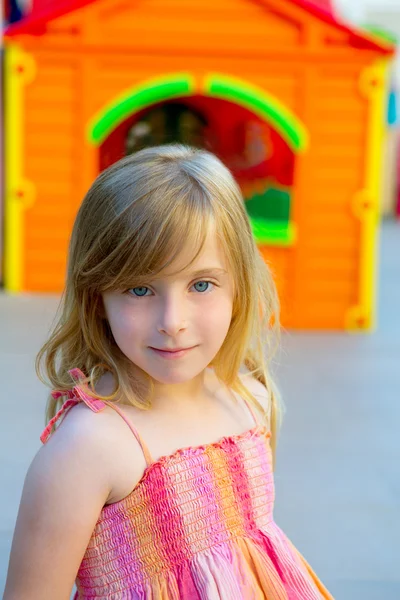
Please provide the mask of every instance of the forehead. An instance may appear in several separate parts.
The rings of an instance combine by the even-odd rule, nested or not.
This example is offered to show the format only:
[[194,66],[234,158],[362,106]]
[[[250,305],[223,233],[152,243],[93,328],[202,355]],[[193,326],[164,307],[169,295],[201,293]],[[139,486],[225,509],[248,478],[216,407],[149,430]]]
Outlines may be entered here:
[[228,272],[228,265],[222,245],[219,239],[214,226],[210,226],[207,232],[202,250],[200,252],[194,261],[190,264],[194,257],[198,249],[194,247],[190,241],[186,241],[183,245],[178,257],[165,269],[158,274],[158,277],[168,278],[175,276],[179,273],[183,276],[189,273],[194,273],[195,271],[212,270],[220,269],[223,275],[223,271]]

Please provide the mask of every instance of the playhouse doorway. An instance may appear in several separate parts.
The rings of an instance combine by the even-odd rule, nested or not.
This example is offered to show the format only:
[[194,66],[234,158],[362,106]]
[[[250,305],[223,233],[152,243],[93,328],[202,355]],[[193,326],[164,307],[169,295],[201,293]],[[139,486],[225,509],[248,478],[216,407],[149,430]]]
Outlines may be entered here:
[[178,142],[209,150],[217,155],[229,168],[239,183],[245,199],[245,205],[258,243],[283,243],[288,240],[291,227],[292,197],[295,163],[295,154],[280,134],[264,120],[246,108],[229,101],[199,95],[171,100],[155,104],[127,118],[106,138],[100,148],[100,170],[104,169],[122,157],[149,146]]

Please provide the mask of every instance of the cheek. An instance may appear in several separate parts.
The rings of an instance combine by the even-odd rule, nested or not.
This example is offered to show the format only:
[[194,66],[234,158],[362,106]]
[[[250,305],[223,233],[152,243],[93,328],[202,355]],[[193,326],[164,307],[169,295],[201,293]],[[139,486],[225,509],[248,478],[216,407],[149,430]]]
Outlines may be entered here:
[[211,303],[200,311],[198,317],[198,322],[202,328],[202,329],[211,339],[220,338],[221,336],[225,337],[230,325],[232,314],[232,302],[230,297],[220,298],[218,302]]
[[111,303],[105,307],[108,321],[115,340],[119,346],[123,345],[124,340],[129,340],[132,336],[139,337],[141,329],[141,324],[143,324],[143,319],[140,319],[129,307],[122,303]]

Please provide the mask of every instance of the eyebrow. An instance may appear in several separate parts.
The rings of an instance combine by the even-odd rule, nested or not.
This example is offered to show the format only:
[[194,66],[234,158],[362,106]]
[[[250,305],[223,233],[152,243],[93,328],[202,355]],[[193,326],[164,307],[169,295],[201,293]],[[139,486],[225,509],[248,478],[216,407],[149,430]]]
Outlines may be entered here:
[[197,277],[207,273],[210,274],[212,273],[217,275],[218,274],[227,274],[227,271],[223,269],[219,268],[214,268],[210,267],[212,268],[204,268],[196,271],[191,274],[193,277]]
[[[214,267],[210,267],[197,270],[188,274],[192,278],[196,278],[205,275],[226,275],[229,273],[225,269]],[[156,280],[160,279],[160,275],[153,278],[143,275],[137,278],[141,281]]]

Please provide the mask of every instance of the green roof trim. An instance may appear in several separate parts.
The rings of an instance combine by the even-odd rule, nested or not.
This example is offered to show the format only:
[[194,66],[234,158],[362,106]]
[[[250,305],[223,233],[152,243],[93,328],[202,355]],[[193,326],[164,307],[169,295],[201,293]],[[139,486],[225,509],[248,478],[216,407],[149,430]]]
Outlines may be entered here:
[[133,87],[104,108],[92,121],[89,125],[88,130],[88,137],[91,142],[96,145],[100,145],[116,127],[128,117],[146,107],[156,103],[178,97],[187,96],[193,94],[195,89],[194,78],[188,74],[175,74],[167,77],[159,78],[142,83],[140,86]]
[[[307,149],[309,136],[307,130],[301,121],[275,97],[243,81],[216,74],[206,76],[202,92],[207,96],[224,99],[243,106],[269,122],[282,136],[295,153],[301,153]],[[143,109],[156,103],[179,97],[189,96],[196,93],[196,87],[195,78],[188,73],[176,73],[168,76],[146,81],[128,90],[100,111],[88,125],[87,133],[89,141],[95,145],[100,145],[116,127],[128,117]]]
[[380,26],[372,24],[364,24],[362,30],[372,34],[378,39],[388,43],[397,45],[399,42],[399,37],[392,32]]
[[253,234],[257,245],[286,246],[291,246],[296,242],[297,236],[297,230],[295,225],[293,222],[287,221],[267,220],[250,217],[250,222]]
[[210,74],[206,79],[205,89],[204,90],[206,95],[231,101],[244,107],[250,110],[273,125],[286,141],[295,153],[301,153],[307,149],[309,136],[306,128],[298,118],[276,98],[263,90],[249,85],[247,82],[215,74]]

